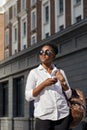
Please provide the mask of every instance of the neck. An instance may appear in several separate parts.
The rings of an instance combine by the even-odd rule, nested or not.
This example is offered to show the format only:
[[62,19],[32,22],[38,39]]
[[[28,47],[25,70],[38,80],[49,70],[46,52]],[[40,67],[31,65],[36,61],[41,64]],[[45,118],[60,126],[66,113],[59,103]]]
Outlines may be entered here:
[[51,64],[43,64],[42,62],[42,66],[50,73],[52,72],[52,68],[53,69]]

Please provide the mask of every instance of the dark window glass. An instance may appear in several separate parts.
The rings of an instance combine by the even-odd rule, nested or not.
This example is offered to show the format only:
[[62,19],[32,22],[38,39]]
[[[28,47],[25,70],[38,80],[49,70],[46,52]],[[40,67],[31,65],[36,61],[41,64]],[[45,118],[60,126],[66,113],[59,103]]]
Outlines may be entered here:
[[8,81],[5,82],[1,83],[0,84],[0,116],[5,117],[9,116],[8,115]]
[[82,1],[80,0],[76,0],[76,3],[80,3]]
[[24,78],[22,77],[18,78],[17,78],[13,80],[13,116],[16,117],[20,117],[24,116]]
[[59,13],[63,13],[63,0],[59,0]]
[[15,27],[14,32],[15,41],[17,41],[17,27],[16,29]]
[[45,22],[48,22],[49,20],[49,7],[47,5],[45,8]]
[[29,112],[30,118],[34,118],[34,101],[31,101],[29,105]]
[[26,22],[24,22],[23,25],[23,35],[26,36]]

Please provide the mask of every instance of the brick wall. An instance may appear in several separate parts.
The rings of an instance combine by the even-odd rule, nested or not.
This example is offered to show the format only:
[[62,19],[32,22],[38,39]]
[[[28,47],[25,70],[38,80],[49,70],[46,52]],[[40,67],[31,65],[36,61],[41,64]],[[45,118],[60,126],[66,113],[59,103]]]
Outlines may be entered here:
[[30,47],[32,45],[30,44],[31,38],[31,34],[30,30],[31,26],[30,28],[31,22],[30,18],[31,18],[30,12],[31,10],[30,5],[30,1],[28,0],[26,0],[26,4],[27,12],[27,46]]
[[66,9],[65,7],[66,17],[66,27],[70,26],[71,24],[71,2],[72,1],[68,0],[65,2]]
[[41,35],[42,31],[41,29],[43,28],[41,28],[42,24],[41,26],[42,21],[41,16],[42,15],[41,12],[42,12],[41,5],[41,1],[38,1],[37,4],[37,15],[38,13],[37,18],[37,41],[40,41],[41,39],[41,38],[42,33]]
[[4,15],[2,14],[0,14],[0,61],[4,59]]
[[83,10],[84,14],[84,18],[87,18],[87,0],[84,0],[83,2],[84,12]]
[[50,1],[51,5],[50,3],[51,7],[51,12],[49,13],[51,13],[50,17],[51,15],[51,21],[50,19],[51,23],[51,34],[52,36],[55,32],[55,5],[54,0],[53,1],[51,0]]

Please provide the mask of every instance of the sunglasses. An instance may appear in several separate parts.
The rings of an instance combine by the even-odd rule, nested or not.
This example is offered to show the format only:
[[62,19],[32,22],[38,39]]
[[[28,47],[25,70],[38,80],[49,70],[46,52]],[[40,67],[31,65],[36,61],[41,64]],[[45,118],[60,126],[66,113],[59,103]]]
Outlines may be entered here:
[[46,51],[40,50],[39,55],[43,55],[44,54],[48,56],[53,55],[55,54],[50,50],[44,50]]

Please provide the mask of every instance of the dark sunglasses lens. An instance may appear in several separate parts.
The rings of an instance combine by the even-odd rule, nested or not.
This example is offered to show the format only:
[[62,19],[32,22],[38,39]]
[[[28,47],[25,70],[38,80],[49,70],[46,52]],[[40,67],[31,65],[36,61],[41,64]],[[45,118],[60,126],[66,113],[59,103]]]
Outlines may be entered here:
[[46,55],[50,56],[52,53],[48,50],[46,50],[45,53]]
[[41,49],[39,53],[41,56],[43,53],[43,51]]

